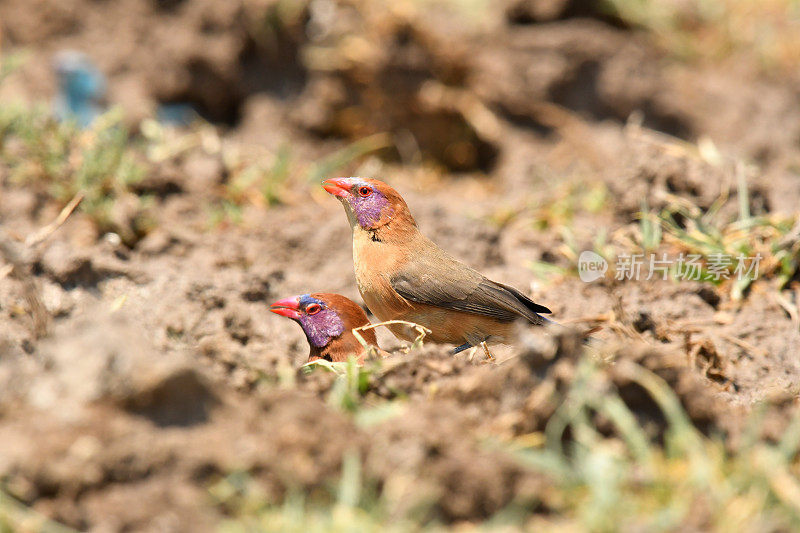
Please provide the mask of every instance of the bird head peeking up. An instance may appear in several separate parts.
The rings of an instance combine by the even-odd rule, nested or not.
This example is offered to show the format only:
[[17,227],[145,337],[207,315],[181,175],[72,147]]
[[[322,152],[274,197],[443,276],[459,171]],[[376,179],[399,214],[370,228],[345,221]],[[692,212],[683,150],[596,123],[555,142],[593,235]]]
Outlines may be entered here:
[[339,199],[344,207],[350,224],[354,231],[359,229],[374,232],[384,229],[390,225],[396,230],[400,230],[404,227],[411,227],[416,228],[416,223],[410,212],[406,203],[398,192],[388,185],[378,180],[367,178],[351,177],[349,178],[334,178],[323,181],[323,187],[326,191]]
[[[325,360],[332,362],[344,362],[351,356],[355,356],[360,365],[366,355],[363,347],[352,332],[353,328],[371,324],[362,308],[346,297],[330,293],[312,293],[285,298],[272,303],[270,309],[273,313],[292,319],[300,325],[306,336],[310,349],[308,361]],[[377,340],[373,329],[360,331],[364,340],[369,344],[377,347]]]

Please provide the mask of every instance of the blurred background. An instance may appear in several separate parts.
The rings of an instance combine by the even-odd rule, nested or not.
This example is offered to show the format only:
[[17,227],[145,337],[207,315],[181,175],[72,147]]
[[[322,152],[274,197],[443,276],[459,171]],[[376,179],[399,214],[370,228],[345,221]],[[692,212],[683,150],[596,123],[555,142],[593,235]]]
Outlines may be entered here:
[[[794,414],[800,376],[800,5],[796,0],[115,0],[3,0],[0,9],[0,528],[10,531],[346,530],[545,527],[574,530],[789,529],[800,526],[796,454],[800,424]],[[299,327],[267,312],[269,302],[295,294],[336,291],[361,303],[353,278],[350,234],[342,209],[318,185],[325,177],[377,176],[401,191],[426,236],[493,279],[514,285],[553,310],[555,319],[579,328],[599,326],[608,350],[587,358],[568,337],[522,340],[491,365],[451,355],[446,347],[427,346],[363,369],[303,372],[308,349]],[[633,254],[696,254],[705,266],[700,279],[615,279],[618,257]],[[757,280],[710,275],[708,258],[716,254],[762,256]],[[604,279],[588,284],[578,279],[578,255],[591,249],[611,264]],[[398,352],[401,342],[380,331],[381,347]]]

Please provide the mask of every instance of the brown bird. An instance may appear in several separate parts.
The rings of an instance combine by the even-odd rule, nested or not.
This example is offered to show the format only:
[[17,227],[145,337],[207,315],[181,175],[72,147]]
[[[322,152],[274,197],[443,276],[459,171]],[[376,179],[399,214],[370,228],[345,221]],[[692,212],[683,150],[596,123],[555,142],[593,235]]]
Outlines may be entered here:
[[[303,329],[310,347],[310,351],[308,361],[323,360],[334,362],[347,361],[349,356],[354,356],[360,365],[367,355],[365,349],[355,336],[351,329],[371,324],[361,307],[349,299],[338,294],[326,293],[314,293],[290,297],[276,301],[269,307],[272,312],[296,321]],[[360,334],[367,343],[377,348],[377,340],[373,329],[360,330]]]
[[[355,272],[358,288],[367,306],[380,321],[405,320],[425,326],[433,332],[425,338],[438,343],[456,344],[455,354],[472,346],[482,345],[491,358],[485,342],[508,342],[513,334],[513,322],[521,318],[537,326],[550,321],[539,314],[550,313],[549,309],[536,303],[514,288],[488,279],[477,271],[461,263],[420,233],[405,201],[392,187],[378,180],[363,178],[334,178],[322,182],[325,190],[339,199],[343,205],[352,229]],[[389,329],[399,338],[410,341],[416,336],[410,329],[401,325],[389,325]]]

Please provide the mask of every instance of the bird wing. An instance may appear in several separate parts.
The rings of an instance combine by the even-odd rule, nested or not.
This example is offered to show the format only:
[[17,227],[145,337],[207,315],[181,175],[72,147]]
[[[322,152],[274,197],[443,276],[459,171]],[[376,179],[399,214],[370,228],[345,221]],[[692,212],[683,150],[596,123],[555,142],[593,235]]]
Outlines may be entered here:
[[537,313],[551,313],[549,309],[534,302],[516,289],[490,280],[471,268],[461,263],[437,249],[435,254],[421,254],[408,261],[391,276],[390,281],[392,288],[402,297],[411,301],[454,310],[491,317],[506,322],[522,317],[537,325],[545,321]]

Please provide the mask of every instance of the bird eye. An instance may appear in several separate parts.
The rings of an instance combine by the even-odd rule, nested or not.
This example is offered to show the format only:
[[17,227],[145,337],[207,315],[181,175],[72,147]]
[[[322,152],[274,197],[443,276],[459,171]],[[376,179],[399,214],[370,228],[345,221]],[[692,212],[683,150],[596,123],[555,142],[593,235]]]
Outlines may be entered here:
[[372,194],[372,190],[369,186],[363,186],[358,189],[358,191],[359,195],[363,197],[367,197]]
[[314,303],[309,305],[306,308],[306,312],[308,315],[312,315],[316,314],[321,310],[321,306],[318,304]]

